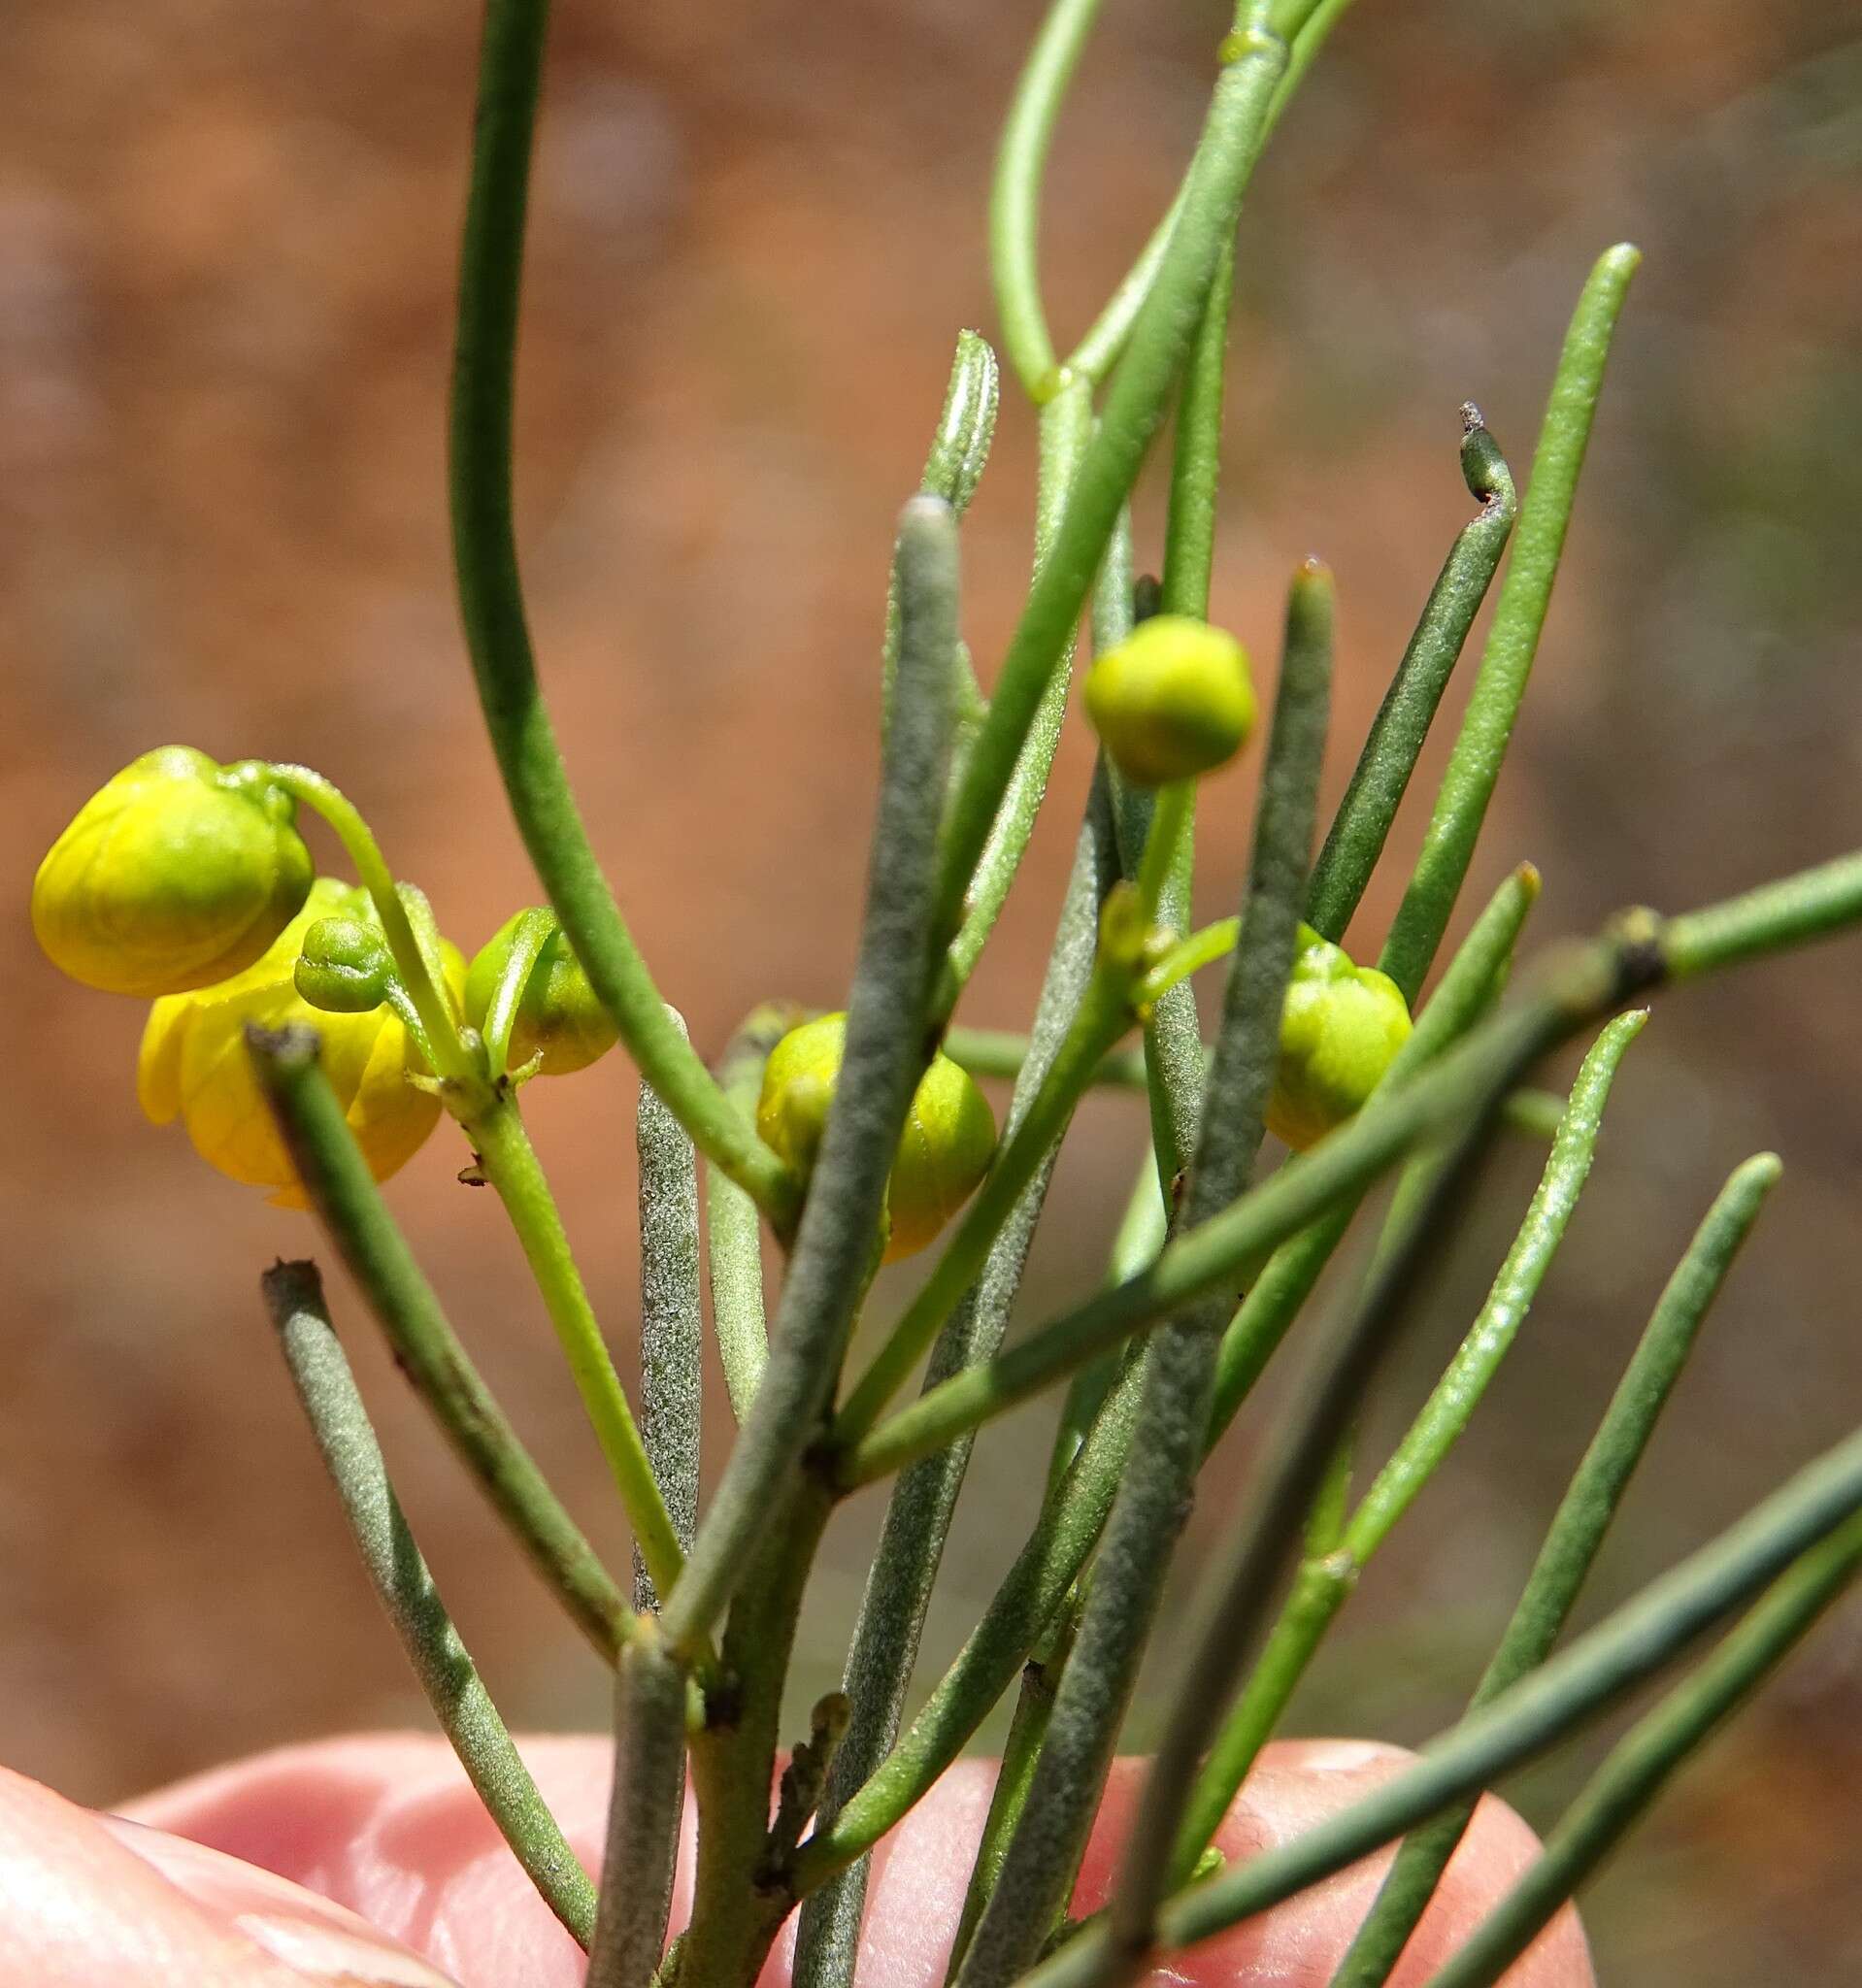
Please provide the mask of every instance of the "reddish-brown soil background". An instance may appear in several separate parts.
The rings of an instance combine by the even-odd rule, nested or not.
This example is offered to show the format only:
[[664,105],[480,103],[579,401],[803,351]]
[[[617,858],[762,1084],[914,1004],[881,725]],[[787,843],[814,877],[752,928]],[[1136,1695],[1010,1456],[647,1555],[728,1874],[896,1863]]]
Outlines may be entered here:
[[[0,1753],[91,1801],[276,1740],[419,1714],[358,1576],[255,1306],[255,1272],[310,1238],[140,1120],[130,1084],[139,1012],[61,983],[31,948],[23,904],[37,854],[85,791],[152,743],[308,759],[348,786],[468,947],[530,893],[473,710],[449,598],[440,462],[448,310],[474,49],[461,7],[24,0],[0,24],[0,894],[10,1131],[0,1152]],[[1862,446],[1862,57],[1843,0],[1653,0],[1634,10],[1569,0],[1365,0],[1263,166],[1244,235],[1217,612],[1270,658],[1282,576],[1309,549],[1336,564],[1344,601],[1334,792],[1465,502],[1454,470],[1455,404],[1477,397],[1522,474],[1564,315],[1592,254],[1627,235],[1648,251],[1609,389],[1566,577],[1476,884],[1528,854],[1546,869],[1543,934],[1578,929],[1628,898],[1678,907],[1858,842],[1862,712],[1854,642]],[[992,321],[979,241],[992,134],[1036,9],[1022,0],[791,0],[627,8],[565,0],[549,69],[520,391],[520,519],[543,667],[596,835],[650,959],[708,1049],[765,994],[830,1001],[845,982],[875,773],[875,646],[892,509],[914,480],[956,326]],[[1420,1738],[1452,1713],[1673,1253],[1732,1163],[1776,1144],[1790,1172],[1699,1356],[1585,1607],[1601,1610],[1851,1424],[1862,1393],[1862,1076],[1855,943],[1668,1002],[1628,1063],[1589,1201],[1484,1419],[1363,1587],[1297,1710],[1297,1726]],[[1589,1906],[1606,1978],[1656,1988],[1853,1978],[1862,1616],[1846,1610],[1675,1793]],[[1111,5],[1054,161],[1048,234],[1054,316],[1080,323],[1162,205],[1196,122],[1219,7]],[[469,1637],[515,1720],[598,1722],[603,1685],[465,1493],[344,1305],[410,1510]],[[392,1192],[482,1360],[602,1541],[623,1554],[593,1454],[494,1209],[458,1188],[443,1135]],[[581,1081],[532,1091],[536,1127],[624,1362],[634,1266],[630,1078],[617,1056]],[[1032,1415],[982,1443],[927,1661],[948,1653],[1027,1515],[1040,1444]],[[1143,1133],[1128,1103],[1085,1115],[1037,1257],[1037,1297],[1089,1278]],[[1013,1026],[1030,1007],[1085,774],[1079,729],[970,1018]],[[987,675],[1025,572],[1031,423],[1013,408],[969,534],[969,634]],[[1378,1425],[1387,1435],[1477,1302],[1534,1163],[1514,1153]],[[827,1682],[856,1597],[875,1511],[855,1508],[832,1541],[798,1695]],[[1251,794],[1246,772],[1212,791],[1201,886],[1213,908],[1235,894]],[[1195,1546],[1220,1528],[1251,1448],[1244,1432],[1199,1509]],[[1518,1785],[1542,1822],[1575,1784],[1580,1758]],[[1374,947],[1387,888],[1359,922]]]

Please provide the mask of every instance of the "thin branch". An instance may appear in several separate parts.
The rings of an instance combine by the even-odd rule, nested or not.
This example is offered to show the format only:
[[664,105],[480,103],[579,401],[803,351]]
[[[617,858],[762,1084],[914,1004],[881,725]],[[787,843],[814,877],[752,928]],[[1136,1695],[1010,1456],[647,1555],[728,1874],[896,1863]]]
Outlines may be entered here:
[[1329,940],[1341,941],[1376,868],[1447,683],[1510,539],[1516,511],[1515,491],[1507,465],[1472,404],[1464,407],[1460,462],[1467,488],[1483,508],[1457,535],[1361,750],[1308,886],[1307,921]]
[[1615,1745],[1547,1839],[1542,1855],[1447,1964],[1431,1977],[1429,1988],[1491,1988],[1654,1801],[1668,1780],[1755,1691],[1862,1572],[1862,1522],[1851,1521],[1800,1558],[1690,1678],[1671,1692]]
[[462,621],[486,726],[517,827],[572,947],[643,1074],[707,1154],[785,1230],[793,1221],[801,1187],[727,1099],[672,1021],[600,869],[570,787],[538,682],[523,601],[513,517],[512,448],[515,363],[529,176],[548,16],[547,0],[488,0],[482,50],[470,188],[462,239],[449,423],[449,488],[455,573]]
[[318,1062],[318,1039],[311,1029],[248,1030],[247,1042],[259,1079],[306,1193],[389,1342],[398,1363],[528,1557],[605,1663],[615,1664],[634,1619],[624,1598],[559,1502],[467,1356],[384,1203]]
[[328,1317],[319,1276],[310,1262],[280,1262],[261,1278],[264,1300],[313,1435],[343,1505],[363,1564],[433,1711],[492,1821],[551,1910],[582,1946],[588,1947],[596,1923],[595,1890],[546,1806],[439,1595],[394,1494],[370,1420]]
[[[1735,1171],[1705,1218],[1662,1293],[1634,1355],[1549,1526],[1521,1597],[1470,1703],[1478,1711],[1546,1660],[1556,1643],[1707,1314],[1781,1169],[1775,1155],[1756,1156]],[[1381,1988],[1423,1912],[1474,1812],[1472,1803],[1451,1808],[1405,1840],[1373,1906],[1334,1976],[1333,1988]]]

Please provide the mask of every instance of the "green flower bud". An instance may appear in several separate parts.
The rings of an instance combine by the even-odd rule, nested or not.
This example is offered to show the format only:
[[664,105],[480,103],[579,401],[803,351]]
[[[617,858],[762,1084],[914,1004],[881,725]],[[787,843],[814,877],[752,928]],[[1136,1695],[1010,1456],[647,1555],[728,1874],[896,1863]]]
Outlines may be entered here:
[[147,997],[209,986],[250,965],[267,950],[305,900],[314,877],[310,853],[294,827],[294,803],[256,761],[222,767],[192,747],[167,746],[145,754],[118,773],[85,804],[46,855],[35,878],[31,909],[35,933],[50,959],[72,978],[102,990]]
[[296,991],[310,1006],[327,1013],[360,1013],[382,1005],[395,976],[394,962],[380,927],[355,917],[339,915],[319,919],[308,928],[292,974]]
[[[887,1185],[889,1228],[883,1260],[895,1261],[924,1248],[981,1183],[993,1158],[997,1134],[990,1108],[970,1075],[941,1051],[933,1058],[913,1098]],[[839,1077],[845,1048],[846,1016],[839,1012],[822,1015],[788,1032],[776,1045],[766,1065],[755,1116],[759,1135],[804,1180],[812,1174]]]
[[[332,878],[317,878],[299,913],[252,966],[216,985],[158,999],[152,1006],[139,1053],[138,1093],[145,1114],[158,1126],[181,1118],[196,1150],[216,1170],[238,1181],[269,1188],[274,1205],[302,1209],[306,1198],[253,1072],[244,1039],[249,1021],[274,1030],[294,1023],[314,1027],[321,1040],[321,1065],[376,1179],[386,1179],[423,1144],[441,1114],[435,1091],[412,1080],[426,1071],[399,1016],[383,1003],[360,1011],[326,1011],[310,1006],[296,988],[295,971],[314,927],[374,927],[367,894]],[[442,943],[448,991],[456,999],[464,973],[458,950]]]
[[1150,788],[1204,775],[1230,759],[1247,740],[1255,723],[1256,708],[1246,650],[1228,633],[1187,616],[1161,613],[1142,622],[1127,640],[1095,660],[1084,680],[1087,713],[1113,763],[1134,784]]
[[1355,1113],[1381,1079],[1413,1026],[1408,1007],[1393,979],[1375,969],[1357,967],[1344,950],[1303,924],[1282,1012],[1279,1057],[1267,1111],[1268,1126],[1291,1147],[1306,1148]]
[[[617,1029],[559,928],[552,927],[523,986],[512,1031],[507,1065],[516,1071],[540,1054],[542,1075],[567,1075],[592,1064],[616,1043]],[[514,913],[472,961],[465,981],[465,1015],[469,1023],[482,1032],[510,961],[517,927],[525,912]]]

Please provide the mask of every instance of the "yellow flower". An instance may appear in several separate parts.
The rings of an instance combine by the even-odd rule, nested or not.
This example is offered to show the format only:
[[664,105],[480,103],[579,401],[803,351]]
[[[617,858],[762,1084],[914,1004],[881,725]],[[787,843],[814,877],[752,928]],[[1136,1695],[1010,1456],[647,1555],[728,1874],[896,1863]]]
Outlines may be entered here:
[[1267,1112],[1268,1126],[1290,1146],[1304,1149],[1356,1112],[1376,1088],[1413,1027],[1400,988],[1377,969],[1357,967],[1344,950],[1303,924],[1282,1012],[1279,1057]]
[[74,979],[106,991],[148,997],[206,987],[249,967],[266,951],[304,901],[314,876],[310,853],[294,826],[295,805],[256,761],[223,767],[190,746],[168,746],[146,753],[117,774],[84,805],[46,856],[35,878],[31,909],[34,930],[49,958]]
[[[935,1055],[913,1098],[887,1185],[888,1233],[884,1260],[894,1261],[924,1248],[980,1184],[988,1170],[995,1149],[996,1130],[990,1108],[969,1073],[941,1052]],[[830,1013],[801,1024],[779,1041],[766,1066],[755,1116],[760,1137],[804,1179],[812,1173],[838,1080],[845,1048],[846,1014]]]
[[[373,922],[366,893],[330,878],[317,878],[302,908],[260,959],[243,972],[211,987],[158,999],[152,1007],[140,1050],[137,1093],[146,1115],[158,1126],[181,1117],[200,1156],[231,1179],[271,1189],[270,1200],[280,1207],[303,1208],[306,1198],[251,1069],[244,1038],[248,1022],[275,1029],[293,1022],[313,1027],[321,1039],[321,1064],[376,1179],[388,1178],[422,1145],[441,1114],[438,1096],[409,1080],[425,1069],[401,1020],[386,1003],[359,1012],[332,1013],[311,1007],[296,991],[294,972],[305,934],[318,921],[332,916]],[[456,1003],[464,964],[454,947],[443,945],[449,989]]]

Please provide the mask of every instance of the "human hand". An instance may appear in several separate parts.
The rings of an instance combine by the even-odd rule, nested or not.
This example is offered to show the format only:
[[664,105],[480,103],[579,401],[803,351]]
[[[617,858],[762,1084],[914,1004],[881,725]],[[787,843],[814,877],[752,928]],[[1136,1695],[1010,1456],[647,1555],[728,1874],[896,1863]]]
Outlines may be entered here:
[[[392,1736],[343,1740],[261,1755],[147,1797],[113,1817],[81,1809],[24,1778],[0,1773],[0,1988],[575,1988],[582,1958],[528,1885],[440,1740]],[[860,1971],[861,1988],[939,1988],[991,1781],[988,1763],[961,1763],[876,1852]],[[1387,1852],[1170,1964],[1171,1977],[1196,1988],[1323,1988],[1380,1882]],[[1366,1794],[1408,1758],[1399,1749],[1352,1741],[1291,1741],[1268,1747],[1217,1839],[1232,1859],[1286,1839]],[[1533,1838],[1509,1808],[1487,1798],[1393,1979],[1394,1988],[1418,1988],[1533,1855]],[[523,1753],[575,1849],[593,1869],[602,1839],[611,1753],[604,1740],[569,1738],[526,1740]],[[1077,1909],[1104,1902],[1144,1768],[1127,1760],[1115,1768],[1081,1875]],[[1509,1988],[1595,1988],[1581,1933],[1567,1910],[1508,1975]],[[793,1920],[764,1975],[765,1988],[787,1988]],[[682,1849],[675,1925],[690,1896],[690,1840]]]

